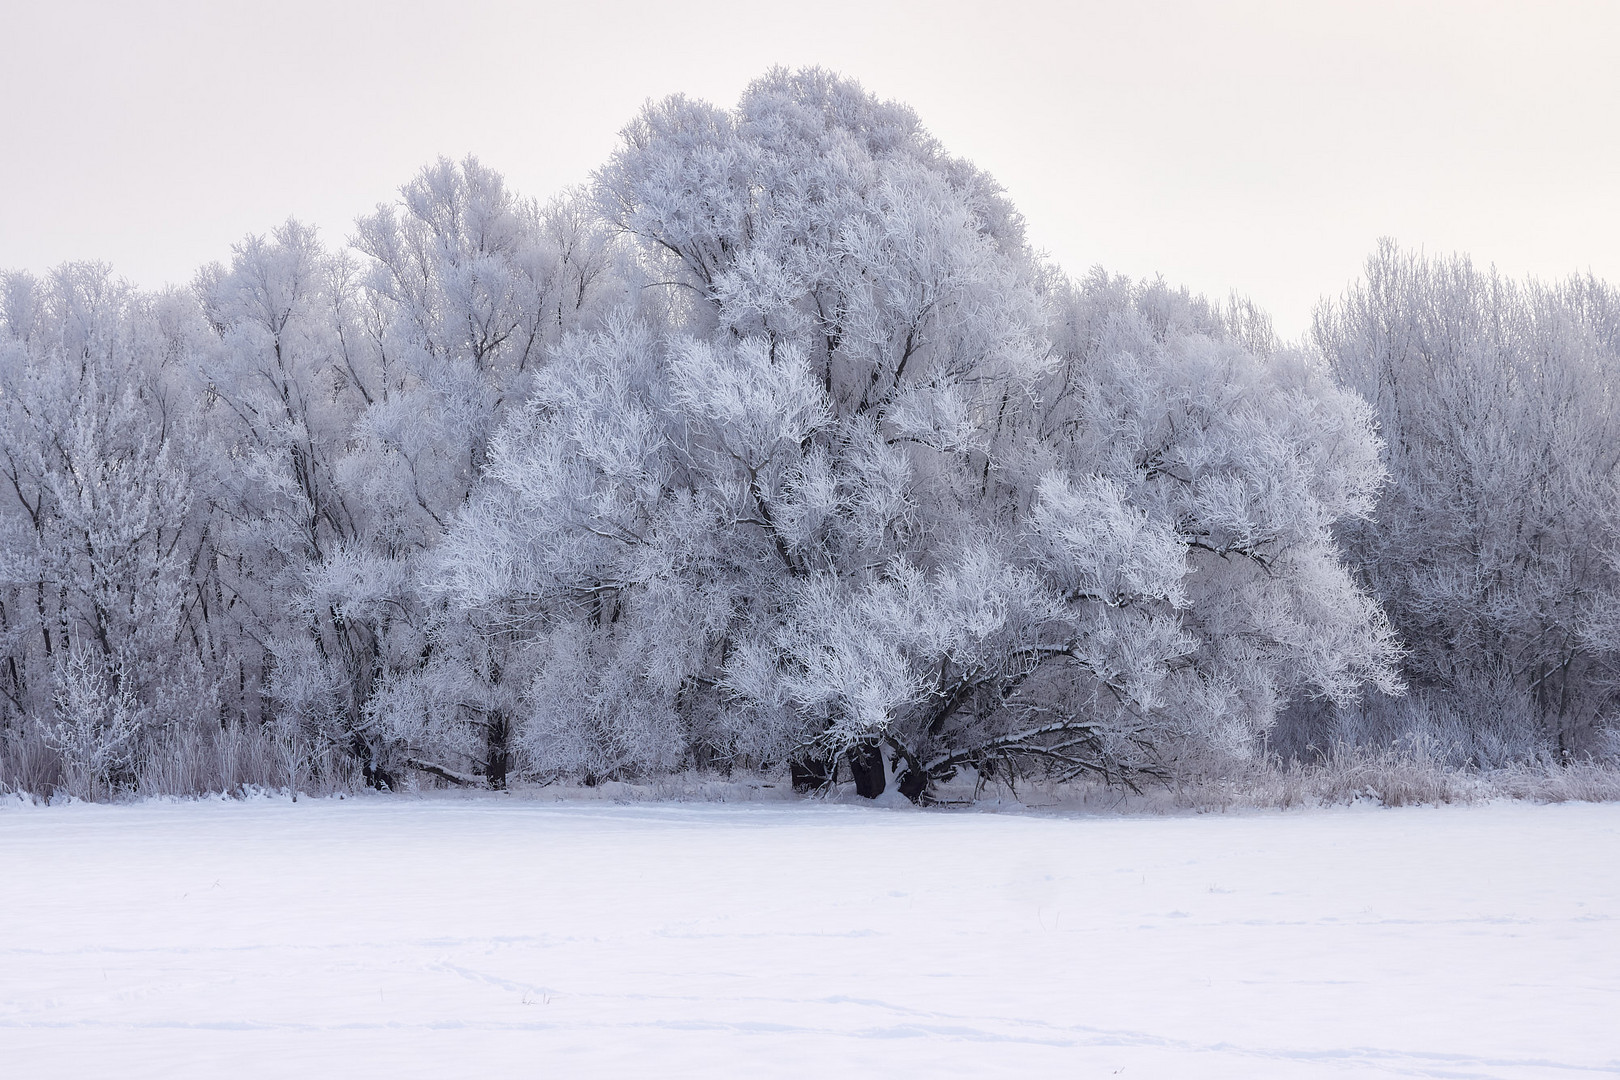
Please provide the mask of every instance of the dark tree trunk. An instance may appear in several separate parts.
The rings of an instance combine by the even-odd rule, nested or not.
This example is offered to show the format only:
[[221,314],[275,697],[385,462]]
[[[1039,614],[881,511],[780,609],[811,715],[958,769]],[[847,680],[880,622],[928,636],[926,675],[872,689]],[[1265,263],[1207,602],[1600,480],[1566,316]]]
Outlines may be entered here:
[[832,783],[837,759],[831,758],[808,757],[790,762],[790,768],[793,790],[800,794],[823,789]]
[[490,788],[501,791],[506,788],[510,757],[509,746],[510,728],[503,711],[495,711],[490,716],[487,730],[485,778]]
[[886,783],[883,754],[880,746],[875,741],[861,743],[851,746],[845,753],[852,773],[858,794],[869,799],[876,798],[884,792]]

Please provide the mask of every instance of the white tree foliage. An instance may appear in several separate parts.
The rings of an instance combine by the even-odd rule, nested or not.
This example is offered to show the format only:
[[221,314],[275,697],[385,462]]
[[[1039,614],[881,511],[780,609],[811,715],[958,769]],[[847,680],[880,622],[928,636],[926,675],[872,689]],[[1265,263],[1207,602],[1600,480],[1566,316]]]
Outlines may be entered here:
[[168,369],[178,335],[173,296],[141,297],[99,265],[71,264],[42,281],[23,275],[7,275],[0,338],[0,471],[8,494],[0,525],[0,721],[36,728],[63,757],[67,790],[79,795],[102,794],[129,778],[139,738],[150,730],[207,712],[211,699],[199,647],[209,632],[195,606],[198,557],[202,546],[183,405]]
[[477,159],[433,162],[332,247],[296,220],[242,242],[183,292],[140,294],[95,265],[0,278],[0,784],[39,784],[88,797],[163,787],[197,747],[255,746],[286,758],[284,777],[337,761],[376,785],[640,776],[683,767],[790,767],[797,786],[820,786],[847,769],[862,793],[923,797],[953,775],[1135,778],[1172,769],[1181,749],[1251,753],[1277,722],[1366,715],[1365,689],[1387,704],[1402,690],[1392,612],[1418,705],[1510,699],[1565,742],[1593,732],[1609,708],[1616,641],[1612,413],[1606,393],[1620,307],[1597,282],[1518,290],[1456,264],[1433,267],[1382,252],[1363,289],[1319,319],[1315,350],[1277,347],[1265,315],[1241,300],[1218,308],[1158,283],[1064,276],[1030,251],[1019,216],[991,178],[942,149],[910,112],[828,72],[775,70],[727,110],[678,96],[645,107],[590,185],[546,204],[521,199]]
[[1620,523],[1616,468],[1620,461],[1620,412],[1612,389],[1620,355],[1620,296],[1589,276],[1553,286],[1514,283],[1459,258],[1428,260],[1385,242],[1367,264],[1365,280],[1318,311],[1313,337],[1339,379],[1372,402],[1385,443],[1390,483],[1373,517],[1348,523],[1342,532],[1351,555],[1407,645],[1404,670],[1415,692],[1408,703],[1374,700],[1367,709],[1338,714],[1315,736],[1378,739],[1417,734],[1441,740],[1444,750],[1479,764],[1592,749],[1614,707],[1616,665],[1620,658],[1620,580],[1615,555]]
[[528,644],[527,748],[541,771],[637,772],[685,760],[794,760],[810,775],[845,751],[864,790],[881,790],[885,771],[913,798],[961,766],[1123,774],[1153,767],[1148,748],[1166,732],[1236,743],[1267,725],[1292,693],[1346,697],[1367,678],[1394,688],[1388,627],[1339,562],[1329,529],[1337,518],[1365,513],[1381,476],[1366,408],[1298,356],[1255,358],[1215,319],[1190,327],[1159,319],[1148,302],[1196,307],[1161,290],[1138,296],[1103,280],[1075,290],[1044,273],[1024,244],[1020,222],[988,178],[942,152],[907,109],[876,101],[854,84],[814,71],[767,75],[731,113],[680,98],[647,107],[597,181],[598,200],[615,227],[639,241],[648,276],[670,293],[667,307],[567,341],[492,444],[487,487],[460,518],[442,553],[445,588],[457,605],[501,621]]
[[438,160],[403,189],[402,203],[359,220],[356,244],[368,264],[352,338],[370,377],[354,376],[366,400],[340,468],[340,484],[368,512],[353,542],[324,571],[318,585],[349,618],[363,621],[372,635],[372,672],[362,725],[379,758],[461,781],[475,776],[501,787],[513,762],[508,632],[444,601],[423,583],[424,562],[482,478],[492,434],[566,334],[595,326],[624,293],[608,232],[574,192],[543,206],[514,196],[495,172],[470,157],[461,163]]

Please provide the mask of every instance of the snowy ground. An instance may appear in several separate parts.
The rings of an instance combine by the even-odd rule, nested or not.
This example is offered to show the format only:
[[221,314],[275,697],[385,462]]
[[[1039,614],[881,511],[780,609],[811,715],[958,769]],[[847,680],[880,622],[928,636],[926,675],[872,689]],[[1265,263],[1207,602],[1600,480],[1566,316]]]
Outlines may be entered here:
[[0,810],[0,1073],[18,1077],[981,1075],[1089,1077],[1572,1077],[1620,1075],[1620,805],[1526,805],[1152,817],[923,812],[820,804],[631,805],[371,798]]

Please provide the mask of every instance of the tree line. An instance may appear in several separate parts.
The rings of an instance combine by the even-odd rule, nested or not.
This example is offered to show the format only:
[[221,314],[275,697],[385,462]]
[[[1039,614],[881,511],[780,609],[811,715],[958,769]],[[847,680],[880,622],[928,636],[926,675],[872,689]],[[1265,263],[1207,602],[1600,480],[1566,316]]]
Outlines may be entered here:
[[848,776],[869,796],[892,786],[918,800],[955,776],[1138,779],[1172,774],[1189,755],[1311,754],[1335,743],[1425,739],[1477,767],[1605,752],[1620,657],[1616,476],[1620,299],[1590,276],[1548,287],[1382,245],[1344,296],[1321,304],[1307,340],[1284,346],[1254,306],[1094,272],[1072,279],[1033,252],[1018,214],[989,176],[941,148],[910,111],[827,72],[775,70],[728,110],[679,96],[646,106],[589,185],[545,204],[520,198],[477,159],[434,162],[333,250],[297,221],[242,242],[183,289],[142,293],[93,263],[0,278],[0,784],[36,792],[203,791],[250,780],[506,785],[516,780],[633,778],[686,768],[788,768],[801,788]]

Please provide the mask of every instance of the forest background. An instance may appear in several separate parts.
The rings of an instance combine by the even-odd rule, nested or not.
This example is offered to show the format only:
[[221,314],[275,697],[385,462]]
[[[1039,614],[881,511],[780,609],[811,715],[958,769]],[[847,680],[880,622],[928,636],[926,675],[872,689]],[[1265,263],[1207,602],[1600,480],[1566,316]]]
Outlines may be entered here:
[[1590,274],[1545,285],[1381,244],[1349,291],[1319,306],[1306,335],[1284,343],[1258,306],[1094,271],[1074,280],[1030,246],[1023,220],[992,179],[944,150],[908,111],[824,71],[771,72],[729,110],[678,97],[647,105],[589,184],[544,204],[522,200],[476,158],[433,163],[335,248],[297,221],[244,241],[182,288],[142,292],[96,263],[7,275],[0,331],[0,444],[9,490],[0,581],[0,781],[17,790],[87,796],[291,786],[643,778],[681,769],[790,769],[801,787],[842,775],[925,799],[959,778],[1181,778],[1396,748],[1442,769],[1563,768],[1611,759],[1615,626],[1612,369],[1620,333],[1614,290]]

